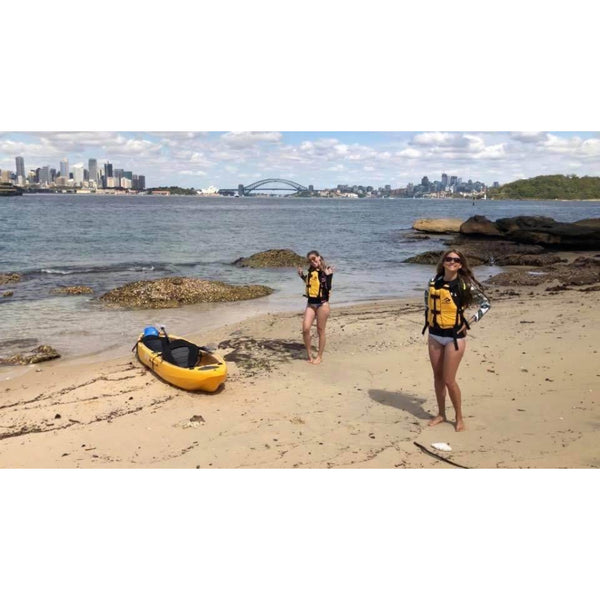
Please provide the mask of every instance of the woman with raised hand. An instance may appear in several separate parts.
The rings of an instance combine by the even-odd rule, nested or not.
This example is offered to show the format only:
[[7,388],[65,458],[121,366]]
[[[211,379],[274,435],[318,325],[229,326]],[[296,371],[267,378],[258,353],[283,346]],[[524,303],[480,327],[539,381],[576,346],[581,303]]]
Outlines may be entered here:
[[[306,289],[307,305],[303,316],[302,331],[308,361],[313,364],[318,364],[322,362],[326,339],[325,329],[327,320],[330,314],[329,297],[332,286],[333,266],[328,266],[322,256],[316,250],[308,252],[307,257],[310,264],[306,275],[302,267],[298,267],[298,273],[305,283]],[[318,356],[313,359],[311,345],[311,327],[316,317],[317,323],[318,340]]]
[[[461,403],[461,392],[456,380],[456,374],[466,348],[466,336],[471,324],[480,320],[490,307],[489,300],[482,291],[482,287],[473,274],[465,256],[457,250],[447,250],[442,256],[437,266],[436,275],[431,279],[425,292],[425,315],[426,321],[423,333],[428,329],[429,333],[428,344],[429,357],[433,371],[435,392],[438,406],[438,413],[428,424],[433,426],[446,420],[446,389],[454,408],[456,417],[455,430],[462,432],[465,428]],[[476,307],[475,312],[468,318],[463,312],[470,307]]]

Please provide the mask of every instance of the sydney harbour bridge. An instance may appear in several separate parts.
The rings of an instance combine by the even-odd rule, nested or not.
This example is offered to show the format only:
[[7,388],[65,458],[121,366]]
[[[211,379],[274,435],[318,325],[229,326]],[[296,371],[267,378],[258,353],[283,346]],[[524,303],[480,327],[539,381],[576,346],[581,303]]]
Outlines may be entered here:
[[312,185],[307,187],[295,182],[289,180],[276,178],[270,178],[258,181],[248,185],[239,184],[237,188],[226,189],[228,188],[219,189],[219,194],[223,195],[238,196],[249,196],[254,192],[269,192],[274,191],[287,192],[292,194],[302,192],[307,192],[311,193],[315,191]]

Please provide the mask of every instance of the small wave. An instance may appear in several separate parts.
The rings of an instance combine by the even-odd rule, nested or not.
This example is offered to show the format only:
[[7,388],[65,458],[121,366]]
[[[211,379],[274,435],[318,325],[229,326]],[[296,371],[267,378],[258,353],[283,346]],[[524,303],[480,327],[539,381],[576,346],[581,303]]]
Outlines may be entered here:
[[51,269],[41,269],[40,271],[41,273],[50,274],[55,274],[66,275],[74,273],[78,271],[73,271],[57,269],[53,269],[49,268]]
[[104,265],[58,266],[27,270],[21,273],[27,276],[46,275],[57,275],[61,276],[68,275],[91,274],[104,274],[124,272],[151,272],[156,270],[161,271],[168,271],[170,267],[166,264],[120,263],[121,264]]

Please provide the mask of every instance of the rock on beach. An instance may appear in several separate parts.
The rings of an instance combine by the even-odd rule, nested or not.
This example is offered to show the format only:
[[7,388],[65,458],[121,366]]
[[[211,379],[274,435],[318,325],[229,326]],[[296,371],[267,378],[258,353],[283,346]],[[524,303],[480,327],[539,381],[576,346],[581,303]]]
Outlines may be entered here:
[[19,282],[21,280],[21,276],[17,273],[0,273],[0,284],[15,283]]
[[101,296],[100,300],[110,305],[114,305],[130,308],[174,308],[184,305],[211,302],[224,302],[246,300],[269,295],[274,291],[270,288],[262,285],[246,285],[238,286],[216,281],[209,281],[192,278],[174,277],[150,281],[144,281],[134,282],[108,292]]
[[61,295],[74,295],[93,294],[93,290],[88,286],[71,286],[67,287],[63,287],[55,288],[51,291],[52,294]]
[[47,345],[41,345],[26,353],[18,353],[6,358],[0,357],[0,365],[24,365],[37,363],[59,358],[60,358],[60,354],[53,348]]
[[306,266],[306,258],[299,255],[290,249],[273,249],[262,252],[256,253],[248,257],[240,257],[231,264],[242,267],[259,268],[263,268],[302,267]]

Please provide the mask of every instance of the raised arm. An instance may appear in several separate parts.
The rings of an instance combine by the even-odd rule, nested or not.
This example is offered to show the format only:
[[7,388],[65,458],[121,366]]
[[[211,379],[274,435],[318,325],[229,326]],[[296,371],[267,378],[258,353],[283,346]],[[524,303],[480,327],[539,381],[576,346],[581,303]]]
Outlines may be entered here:
[[471,283],[471,291],[473,299],[473,307],[477,309],[469,320],[471,322],[476,322],[480,320],[489,310],[491,306],[488,298],[481,289]]

